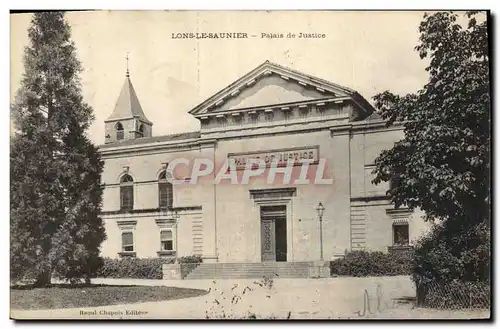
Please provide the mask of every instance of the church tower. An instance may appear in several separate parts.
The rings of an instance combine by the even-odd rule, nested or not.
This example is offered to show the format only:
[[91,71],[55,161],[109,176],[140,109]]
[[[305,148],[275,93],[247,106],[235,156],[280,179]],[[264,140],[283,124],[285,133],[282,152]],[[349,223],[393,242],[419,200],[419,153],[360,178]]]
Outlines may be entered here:
[[128,55],[127,58],[127,65],[126,78],[113,111],[105,122],[105,144],[120,141],[152,136],[152,122],[147,119],[143,111],[131,81],[128,66]]

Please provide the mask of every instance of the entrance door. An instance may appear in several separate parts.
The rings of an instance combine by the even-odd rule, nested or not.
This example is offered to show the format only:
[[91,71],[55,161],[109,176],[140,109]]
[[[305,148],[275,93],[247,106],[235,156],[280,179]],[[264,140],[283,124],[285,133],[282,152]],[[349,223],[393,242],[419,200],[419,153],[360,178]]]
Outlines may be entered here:
[[262,261],[286,261],[287,249],[286,215],[286,206],[263,206],[261,209],[261,249]]
[[286,222],[286,217],[280,217],[282,218],[278,218],[275,222],[275,226],[276,248],[276,261],[287,261],[287,245]]
[[275,241],[276,243],[275,234],[275,221],[271,219],[272,220],[262,220],[261,225],[261,229],[262,261],[276,261],[276,246]]

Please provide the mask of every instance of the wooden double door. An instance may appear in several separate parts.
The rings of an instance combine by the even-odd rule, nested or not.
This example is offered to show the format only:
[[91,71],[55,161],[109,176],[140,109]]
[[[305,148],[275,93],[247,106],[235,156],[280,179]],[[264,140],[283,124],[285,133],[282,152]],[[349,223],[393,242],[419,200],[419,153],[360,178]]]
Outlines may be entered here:
[[286,206],[263,206],[261,209],[261,254],[263,262],[280,261],[287,261],[287,238],[286,215]]

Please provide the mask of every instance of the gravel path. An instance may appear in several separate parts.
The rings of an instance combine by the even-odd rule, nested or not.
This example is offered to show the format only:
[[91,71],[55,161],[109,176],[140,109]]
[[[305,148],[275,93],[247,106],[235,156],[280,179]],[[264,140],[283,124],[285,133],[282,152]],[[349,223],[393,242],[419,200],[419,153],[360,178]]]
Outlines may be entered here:
[[411,303],[402,304],[398,301],[406,301],[415,296],[415,290],[409,276],[397,276],[393,277],[373,277],[361,278],[345,277],[322,279],[277,279],[267,283],[262,280],[170,280],[95,279],[93,283],[102,283],[118,285],[161,285],[204,289],[210,292],[203,296],[177,300],[88,308],[35,311],[21,311],[11,310],[11,317],[19,319],[104,319],[108,318],[139,319],[192,319],[234,317],[239,318],[254,314],[258,318],[286,318],[345,319],[376,318],[423,319],[486,318],[490,315],[488,311],[442,311],[414,308]]

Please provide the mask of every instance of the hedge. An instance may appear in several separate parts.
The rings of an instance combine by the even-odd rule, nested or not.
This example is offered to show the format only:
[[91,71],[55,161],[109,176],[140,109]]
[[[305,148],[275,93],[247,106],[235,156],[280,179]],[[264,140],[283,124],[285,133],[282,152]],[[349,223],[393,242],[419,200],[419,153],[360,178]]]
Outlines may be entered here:
[[383,276],[406,275],[411,274],[412,266],[411,253],[384,253],[376,251],[354,251],[346,254],[345,257],[330,262],[330,266],[331,274],[335,275],[360,277],[365,276]]
[[[109,278],[127,278],[150,279],[162,279],[162,264],[170,264],[174,263],[176,259],[174,256],[170,258],[123,258],[119,259],[103,258],[103,264],[97,272],[96,277]],[[201,256],[186,256],[184,257],[179,257],[178,262],[182,264],[201,263]]]
[[182,264],[201,263],[202,261],[202,257],[198,255],[194,255],[190,256],[186,256],[180,257],[178,259],[178,263]]

